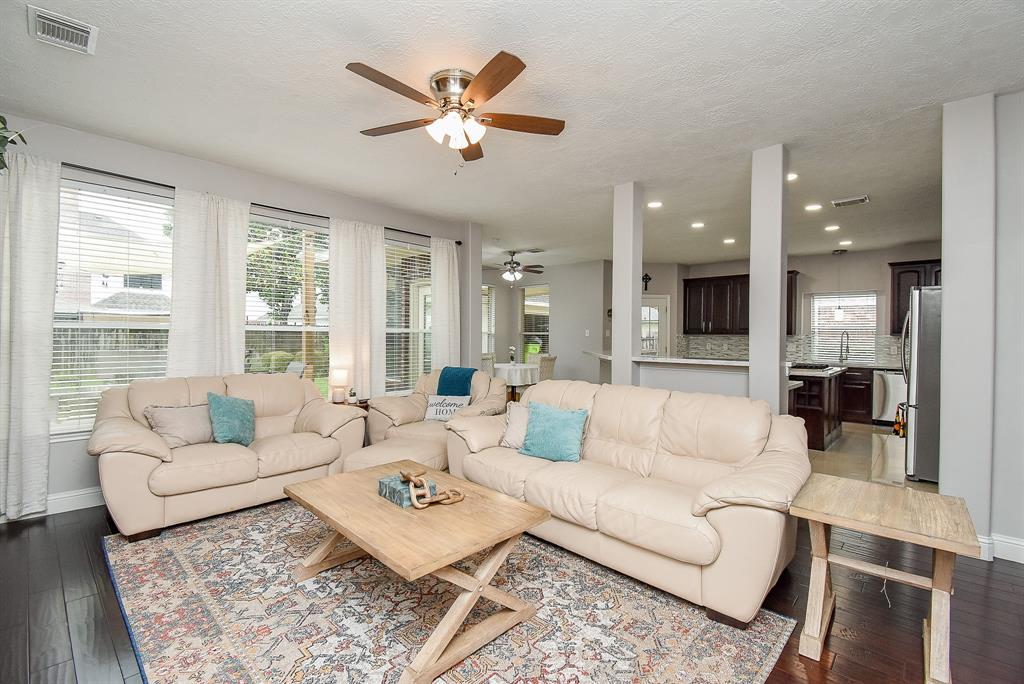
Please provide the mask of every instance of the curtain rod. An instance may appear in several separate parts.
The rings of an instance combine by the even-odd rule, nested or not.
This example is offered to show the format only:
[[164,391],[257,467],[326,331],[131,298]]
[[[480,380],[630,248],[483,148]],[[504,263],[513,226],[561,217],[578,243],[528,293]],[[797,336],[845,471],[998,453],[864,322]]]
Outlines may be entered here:
[[[175,186],[140,178],[67,162],[62,162],[63,166],[83,171],[96,173],[168,189],[175,190]],[[251,206],[296,214],[314,218],[329,220],[327,216],[277,207],[271,205],[252,203]],[[430,235],[394,228],[387,227],[387,230],[430,239]],[[462,241],[456,239],[455,243],[461,247]]]
[[175,190],[175,186],[127,175],[94,168],[82,165],[66,162],[62,162],[62,166],[82,171],[90,172],[145,184],[153,186],[165,188],[171,190]]

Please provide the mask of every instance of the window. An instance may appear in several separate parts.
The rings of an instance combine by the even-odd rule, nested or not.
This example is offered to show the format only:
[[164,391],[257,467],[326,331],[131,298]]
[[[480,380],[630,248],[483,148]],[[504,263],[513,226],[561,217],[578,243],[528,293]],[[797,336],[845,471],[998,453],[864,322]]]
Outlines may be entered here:
[[254,206],[250,216],[246,265],[246,293],[245,371],[251,373],[292,372],[312,380],[326,397],[329,371],[329,274],[328,261],[329,239],[326,221],[304,215]]
[[811,294],[811,316],[812,352],[815,357],[828,358],[838,358],[843,331],[849,334],[850,358],[872,360],[877,327],[876,314],[876,292],[840,292],[842,293]]
[[522,309],[522,335],[521,358],[524,362],[529,361],[529,354],[547,354],[549,350],[549,285],[544,285],[522,287],[523,304]]
[[658,353],[659,349],[659,327],[660,323],[659,314],[659,309],[657,306],[641,305],[641,353],[647,355],[653,355]]
[[495,350],[495,287],[484,284],[481,289],[482,321],[482,353],[488,353],[493,354]]
[[54,312],[53,357],[50,373],[50,393],[55,403],[56,429],[81,429],[92,424],[100,393],[107,388],[124,385],[135,379],[165,376],[171,293],[173,190],[96,173],[80,171],[65,167],[61,184],[57,274]]
[[385,390],[389,393],[408,393],[413,389],[420,375],[431,371],[431,257],[429,247],[406,241],[388,238],[385,247],[387,282],[386,348],[385,352]]

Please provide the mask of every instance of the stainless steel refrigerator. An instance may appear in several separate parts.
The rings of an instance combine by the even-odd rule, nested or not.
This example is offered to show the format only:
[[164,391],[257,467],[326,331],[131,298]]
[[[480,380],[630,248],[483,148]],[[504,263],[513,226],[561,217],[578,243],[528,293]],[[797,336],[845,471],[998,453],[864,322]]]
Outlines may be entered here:
[[909,479],[938,482],[939,466],[940,371],[941,337],[941,286],[918,287],[911,290],[909,311],[905,321],[901,341],[901,357],[903,361],[903,371],[907,384],[907,411],[906,472]]

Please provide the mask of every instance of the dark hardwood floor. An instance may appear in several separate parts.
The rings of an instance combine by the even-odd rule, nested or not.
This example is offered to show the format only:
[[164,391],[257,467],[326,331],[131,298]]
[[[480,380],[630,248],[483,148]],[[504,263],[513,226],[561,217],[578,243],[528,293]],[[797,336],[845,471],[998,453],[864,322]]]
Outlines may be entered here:
[[[105,684],[112,682],[140,683],[141,679],[98,541],[114,531],[103,506],[0,526],[0,684],[57,683]],[[768,681],[773,684],[832,682],[840,684],[923,681],[921,622],[928,609],[928,594],[923,591],[889,582],[887,589],[891,609],[881,591],[881,581],[844,568],[834,568],[833,582],[837,595],[836,615],[821,663],[798,656],[799,624]],[[953,679],[959,684],[1024,683],[1024,565],[998,560],[993,563],[960,558],[957,564],[951,628]],[[930,552],[917,547],[837,530],[833,536],[833,550],[909,571],[930,574]],[[809,543],[806,526],[801,524],[797,555],[767,599],[765,607],[803,622],[809,573]]]

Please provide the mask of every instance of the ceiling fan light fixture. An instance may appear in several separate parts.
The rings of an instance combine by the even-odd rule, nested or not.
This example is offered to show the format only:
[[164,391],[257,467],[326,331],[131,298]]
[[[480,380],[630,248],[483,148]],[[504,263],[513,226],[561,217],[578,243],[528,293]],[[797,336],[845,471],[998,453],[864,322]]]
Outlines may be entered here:
[[516,278],[515,277],[515,272],[507,270],[502,272],[501,276],[505,281],[510,282],[514,282]]
[[443,117],[438,117],[434,122],[425,127],[425,130],[436,143],[441,144],[444,142],[444,138],[447,133]]
[[467,116],[463,122],[463,128],[466,136],[470,144],[476,144],[483,138],[487,130],[487,128],[476,121],[476,119],[471,116]]
[[449,148],[457,150],[461,150],[467,148],[470,144],[462,130],[459,130],[456,134],[449,137]]

